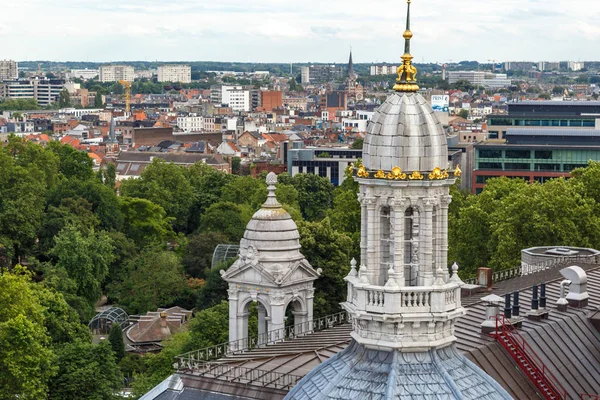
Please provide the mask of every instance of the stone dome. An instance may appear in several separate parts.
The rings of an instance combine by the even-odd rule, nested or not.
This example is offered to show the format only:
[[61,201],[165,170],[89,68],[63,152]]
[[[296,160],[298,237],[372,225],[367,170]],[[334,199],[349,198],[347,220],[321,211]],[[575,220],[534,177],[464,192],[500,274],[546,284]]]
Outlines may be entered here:
[[441,124],[434,114],[431,107],[419,93],[394,93],[377,109],[373,118],[369,125],[363,148],[363,164],[368,171],[390,171],[395,167],[399,167],[405,172],[417,171],[422,172],[429,172],[437,168],[446,169],[448,165],[448,154],[446,137]]
[[278,202],[275,196],[275,186],[277,182],[277,177],[273,172],[267,176],[268,192],[267,200],[255,214],[247,225],[246,230],[240,244],[240,255],[243,257],[250,253],[250,257],[254,257],[264,265],[270,263],[282,263],[286,264],[305,259],[301,253],[300,236],[297,226],[288,212]]

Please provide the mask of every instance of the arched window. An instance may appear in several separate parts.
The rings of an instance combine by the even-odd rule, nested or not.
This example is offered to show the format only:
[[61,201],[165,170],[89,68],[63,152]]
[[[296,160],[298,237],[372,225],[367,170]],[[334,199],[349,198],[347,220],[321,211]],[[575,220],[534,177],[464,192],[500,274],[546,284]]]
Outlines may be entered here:
[[380,260],[379,282],[375,282],[375,284],[383,286],[387,276],[387,272],[392,264],[393,263],[392,250],[391,224],[390,215],[390,208],[386,206],[387,207],[382,207],[380,215]]
[[418,238],[419,216],[418,211],[411,207],[410,207],[405,211],[404,230],[404,246],[405,282],[406,286],[417,286],[418,282],[419,260],[419,247]]

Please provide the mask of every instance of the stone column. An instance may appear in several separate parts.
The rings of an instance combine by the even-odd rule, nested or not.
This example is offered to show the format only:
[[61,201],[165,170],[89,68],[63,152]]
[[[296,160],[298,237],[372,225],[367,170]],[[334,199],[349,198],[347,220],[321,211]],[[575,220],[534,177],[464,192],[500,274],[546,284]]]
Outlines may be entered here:
[[393,198],[390,203],[392,210],[394,223],[392,227],[394,234],[394,263],[393,263],[395,274],[394,279],[396,284],[401,287],[405,287],[404,266],[404,248],[405,244],[404,241],[405,209],[405,203],[403,199],[399,198]]
[[272,336],[268,339],[271,341],[280,341],[285,339],[285,295],[282,293],[272,293],[270,297],[271,303],[271,317],[270,332]]
[[377,246],[379,246],[379,242],[377,239],[377,218],[376,211],[377,199],[374,197],[369,197],[364,199],[367,209],[367,233],[368,237],[367,250],[367,278],[372,285],[374,275],[376,271],[374,271],[380,267],[377,259]]
[[367,225],[368,221],[367,214],[367,206],[365,200],[365,196],[361,193],[358,197],[359,202],[361,205],[361,238],[360,242],[361,254],[360,265],[365,265],[366,267],[367,261],[367,248],[368,244],[367,231]]
[[257,310],[258,312],[258,345],[262,345],[266,342],[267,336],[267,323],[266,319],[267,315],[265,307],[259,303]]
[[449,278],[448,267],[448,223],[448,209],[450,204],[452,200],[452,196],[446,195],[441,197],[441,203],[439,220],[440,232],[439,245],[441,254],[439,263],[440,262],[444,270],[445,276],[445,281],[447,282]]
[[238,338],[238,326],[237,328],[238,318],[237,314],[238,312],[238,290],[235,284],[231,284],[228,291],[229,309],[229,342],[236,342]]
[[424,209],[423,217],[421,221],[421,234],[422,252],[423,258],[420,267],[421,286],[431,286],[433,283],[433,272],[432,268],[433,262],[433,256],[432,241],[433,233],[432,220],[434,199],[427,198],[423,200],[423,211]]
[[303,327],[303,333],[312,332],[313,320],[314,316],[313,312],[314,296],[315,289],[312,286],[306,289],[306,295],[305,299],[307,316],[306,314],[306,322]]

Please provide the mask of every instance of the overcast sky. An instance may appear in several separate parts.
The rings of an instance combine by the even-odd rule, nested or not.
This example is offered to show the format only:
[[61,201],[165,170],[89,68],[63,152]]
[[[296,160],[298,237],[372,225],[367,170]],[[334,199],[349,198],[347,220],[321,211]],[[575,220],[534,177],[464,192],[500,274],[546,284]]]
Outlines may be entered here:
[[[282,62],[346,62],[349,49],[353,48],[355,63],[397,62],[401,54],[406,5],[403,0],[102,0],[0,0],[0,59],[70,61],[115,61],[120,60]],[[586,60],[600,60],[600,0],[412,0],[413,54],[418,62],[444,62],[466,60],[488,61],[527,60],[531,61]]]

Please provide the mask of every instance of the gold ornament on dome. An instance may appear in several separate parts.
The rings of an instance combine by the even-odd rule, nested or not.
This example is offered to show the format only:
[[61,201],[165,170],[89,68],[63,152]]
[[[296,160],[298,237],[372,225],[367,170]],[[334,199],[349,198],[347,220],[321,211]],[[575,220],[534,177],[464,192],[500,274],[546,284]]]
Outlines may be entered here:
[[410,29],[410,8],[411,0],[407,0],[408,6],[406,24],[406,29],[403,35],[405,42],[405,48],[404,53],[401,58],[403,63],[397,68],[397,75],[396,84],[393,89],[399,92],[416,92],[420,89],[416,82],[417,69],[412,63],[413,57],[410,52],[410,41],[413,37],[413,33]]
[[407,178],[410,180],[423,180],[424,178],[424,177],[419,171],[415,171]]
[[402,179],[402,180],[407,178],[407,175],[401,171],[403,170],[399,167],[394,167],[391,172],[387,175],[387,178],[391,180],[394,179],[394,180],[398,180]]
[[460,169],[460,165],[457,165],[454,172],[454,176],[456,177],[460,177],[462,174],[462,170]]
[[379,170],[374,176],[374,178],[380,179],[384,179],[386,178],[386,174],[385,173],[383,170]]
[[443,175],[441,169],[442,168],[436,167],[432,172],[428,174],[429,181],[430,180],[439,180],[443,179]]
[[363,165],[362,165],[358,168],[357,175],[358,177],[363,178],[367,178],[369,177],[369,173]]

